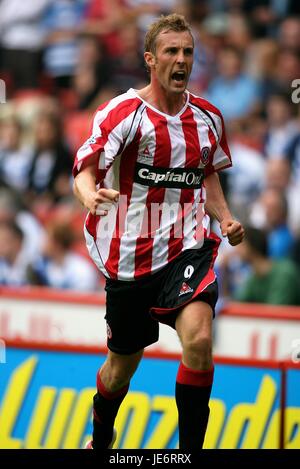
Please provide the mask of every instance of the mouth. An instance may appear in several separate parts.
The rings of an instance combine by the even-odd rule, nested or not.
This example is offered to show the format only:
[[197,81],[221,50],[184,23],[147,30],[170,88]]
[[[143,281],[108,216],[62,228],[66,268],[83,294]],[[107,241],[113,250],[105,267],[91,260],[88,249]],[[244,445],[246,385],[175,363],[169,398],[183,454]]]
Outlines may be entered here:
[[171,75],[171,79],[175,81],[178,84],[184,84],[186,80],[186,72],[184,71],[176,71]]

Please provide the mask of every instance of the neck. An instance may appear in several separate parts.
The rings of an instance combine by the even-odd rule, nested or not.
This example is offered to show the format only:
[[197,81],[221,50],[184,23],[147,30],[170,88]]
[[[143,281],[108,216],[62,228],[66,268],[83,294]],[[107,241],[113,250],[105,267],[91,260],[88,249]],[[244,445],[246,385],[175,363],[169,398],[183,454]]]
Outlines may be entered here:
[[158,110],[166,114],[173,116],[179,113],[184,106],[186,102],[187,97],[185,92],[179,93],[168,93],[158,84],[151,83],[143,89],[138,90],[138,94],[141,98],[154,107]]

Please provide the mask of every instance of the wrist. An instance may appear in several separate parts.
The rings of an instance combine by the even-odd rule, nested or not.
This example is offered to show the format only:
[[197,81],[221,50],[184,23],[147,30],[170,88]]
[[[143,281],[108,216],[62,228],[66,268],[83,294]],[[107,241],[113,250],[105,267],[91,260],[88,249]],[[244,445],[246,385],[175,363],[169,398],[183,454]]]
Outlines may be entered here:
[[229,212],[227,215],[222,217],[219,221],[220,225],[228,222],[232,222],[233,218],[231,214]]
[[87,190],[83,195],[82,201],[84,206],[88,209],[91,210],[91,207],[93,203],[94,196],[94,192],[90,190]]

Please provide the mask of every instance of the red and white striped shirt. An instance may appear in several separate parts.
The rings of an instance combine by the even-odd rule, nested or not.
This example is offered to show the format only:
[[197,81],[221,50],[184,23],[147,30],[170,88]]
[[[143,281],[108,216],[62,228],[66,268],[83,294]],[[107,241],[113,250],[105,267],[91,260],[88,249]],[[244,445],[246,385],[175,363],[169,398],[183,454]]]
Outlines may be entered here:
[[85,232],[88,249],[93,260],[106,277],[122,280],[133,280],[156,272],[186,249],[196,249],[202,246],[204,237],[209,235],[209,217],[205,214],[204,205],[206,199],[204,178],[213,172],[231,166],[231,158],[226,139],[223,120],[219,110],[205,100],[186,92],[187,99],[185,105],[177,115],[171,116],[159,111],[139,97],[135,90],[131,90],[113,99],[99,107],[94,118],[92,135],[77,152],[73,172],[75,177],[80,170],[85,159],[97,156],[96,179],[97,187],[112,188],[120,192],[119,202],[114,204],[107,216],[94,215],[88,214],[85,225]]

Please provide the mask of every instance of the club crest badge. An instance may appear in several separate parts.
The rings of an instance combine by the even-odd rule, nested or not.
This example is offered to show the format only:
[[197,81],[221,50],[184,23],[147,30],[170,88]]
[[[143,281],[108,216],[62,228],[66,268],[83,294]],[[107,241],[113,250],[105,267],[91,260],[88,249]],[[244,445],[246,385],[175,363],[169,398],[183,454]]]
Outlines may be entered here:
[[201,151],[201,160],[203,164],[203,165],[207,165],[209,161],[210,149],[209,147],[203,147]]

